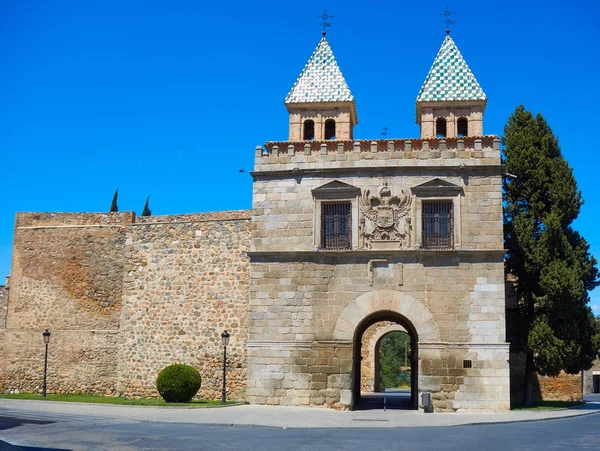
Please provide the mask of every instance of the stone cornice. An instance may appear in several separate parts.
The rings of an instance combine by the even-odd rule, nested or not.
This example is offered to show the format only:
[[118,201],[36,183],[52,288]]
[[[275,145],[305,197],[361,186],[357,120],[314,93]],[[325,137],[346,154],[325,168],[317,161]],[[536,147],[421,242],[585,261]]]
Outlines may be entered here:
[[[248,340],[247,345],[250,348],[311,348],[314,346],[353,346],[353,340],[326,340],[314,339],[316,340],[294,341]],[[510,343],[506,342],[492,343],[453,342],[443,341],[420,341],[418,344],[420,348],[432,349],[457,348],[472,348],[497,349],[504,350],[509,348]]]
[[441,349],[450,347],[457,348],[477,348],[492,349],[509,350],[510,343],[506,342],[494,343],[483,343],[461,342],[419,342],[418,344],[421,349],[427,348],[428,349]]
[[277,178],[291,178],[307,176],[339,177],[357,175],[416,175],[426,172],[430,174],[457,175],[467,177],[471,175],[503,175],[505,168],[505,164],[495,164],[493,165],[456,165],[448,166],[444,165],[426,166],[369,166],[338,168],[313,168],[301,169],[297,168],[282,170],[268,170],[254,171],[250,173],[254,180]]
[[250,251],[246,253],[250,257],[256,257],[260,258],[269,257],[277,258],[282,257],[357,257],[373,258],[392,257],[400,257],[404,256],[411,257],[426,257],[447,256],[454,257],[490,255],[503,258],[507,251],[504,249],[492,249],[450,250],[420,250],[410,249],[382,250],[363,249],[359,250],[344,250],[332,251],[316,250],[306,251],[280,250]]

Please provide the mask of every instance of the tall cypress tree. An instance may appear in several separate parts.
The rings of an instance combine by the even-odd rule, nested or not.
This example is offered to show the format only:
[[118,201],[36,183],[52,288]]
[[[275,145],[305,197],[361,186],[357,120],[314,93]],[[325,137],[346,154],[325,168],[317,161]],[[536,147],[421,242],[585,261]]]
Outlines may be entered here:
[[151,196],[148,196],[145,203],[141,216],[151,216],[152,213],[149,207],[149,197]]
[[112,203],[111,202],[110,212],[118,212],[118,207],[117,203],[118,199],[118,188],[117,188],[113,196]]
[[596,259],[590,254],[588,242],[570,226],[578,215],[583,201],[571,168],[563,157],[557,140],[548,124],[539,113],[535,117],[520,105],[510,117],[504,131],[503,141],[506,172],[515,176],[504,180],[504,233],[507,252],[506,269],[516,277],[517,305],[507,313],[509,336],[513,351],[526,353],[524,405],[531,405],[532,386],[534,370],[543,375],[556,376],[562,370],[574,374],[590,367],[600,348],[600,330],[588,305],[589,299],[588,292],[600,284]]

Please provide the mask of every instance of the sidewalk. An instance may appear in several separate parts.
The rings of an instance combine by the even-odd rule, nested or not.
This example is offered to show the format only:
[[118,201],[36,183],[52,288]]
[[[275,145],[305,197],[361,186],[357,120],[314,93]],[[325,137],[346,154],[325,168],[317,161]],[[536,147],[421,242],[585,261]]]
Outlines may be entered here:
[[0,416],[24,416],[28,418],[41,417],[47,419],[67,420],[72,416],[79,420],[161,422],[233,425],[238,426],[263,426],[293,428],[415,427],[435,427],[560,419],[592,414],[600,412],[600,402],[590,402],[583,406],[571,409],[547,411],[512,411],[504,413],[424,413],[402,410],[336,411],[322,408],[245,405],[220,408],[166,408],[135,406],[123,406],[77,403],[0,399]]

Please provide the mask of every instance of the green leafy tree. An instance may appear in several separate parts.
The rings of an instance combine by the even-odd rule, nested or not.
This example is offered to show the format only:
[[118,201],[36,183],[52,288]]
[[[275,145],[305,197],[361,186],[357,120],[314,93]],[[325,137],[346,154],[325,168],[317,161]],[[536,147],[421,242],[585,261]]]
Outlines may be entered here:
[[507,312],[508,331],[513,351],[526,353],[524,406],[531,405],[534,370],[543,375],[556,376],[562,370],[572,374],[590,367],[600,348],[600,330],[588,305],[589,300],[588,291],[599,285],[597,263],[589,251],[588,242],[570,226],[578,215],[583,201],[571,168],[563,157],[557,139],[540,113],[535,116],[520,105],[509,119],[504,131],[503,142],[507,176],[504,181],[504,233],[507,252],[506,270],[516,277],[517,306]]
[[410,376],[406,373],[401,371],[401,367],[410,366],[410,339],[408,335],[402,332],[391,332],[382,338],[379,349],[380,367],[380,379],[382,388],[388,388],[404,386],[410,384]]
[[118,212],[118,207],[117,203],[118,199],[118,188],[117,188],[113,196],[112,203],[111,202],[110,212]]
[[148,196],[145,203],[141,216],[151,216],[152,214],[152,212],[150,208],[149,207],[149,200],[150,196]]

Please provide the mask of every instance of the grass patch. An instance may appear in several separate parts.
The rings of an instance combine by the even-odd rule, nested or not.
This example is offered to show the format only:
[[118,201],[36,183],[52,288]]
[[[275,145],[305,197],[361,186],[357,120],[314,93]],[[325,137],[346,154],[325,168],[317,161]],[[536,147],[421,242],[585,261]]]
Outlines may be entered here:
[[[152,406],[181,406],[197,408],[222,406],[223,405],[220,401],[200,400],[193,400],[187,403],[167,403],[161,398],[156,399],[150,398],[146,398],[138,399],[108,396],[85,394],[49,394],[44,398],[38,394],[33,394],[24,393],[20,394],[0,394],[0,399],[11,399],[28,400],[47,401],[76,402],[93,403],[119,405]],[[234,401],[229,401],[225,404],[237,404],[240,402]]]
[[579,401],[537,401],[530,407],[524,407],[522,403],[512,402],[511,405],[511,410],[533,411],[540,410],[556,410],[574,407],[580,406],[586,403]]

